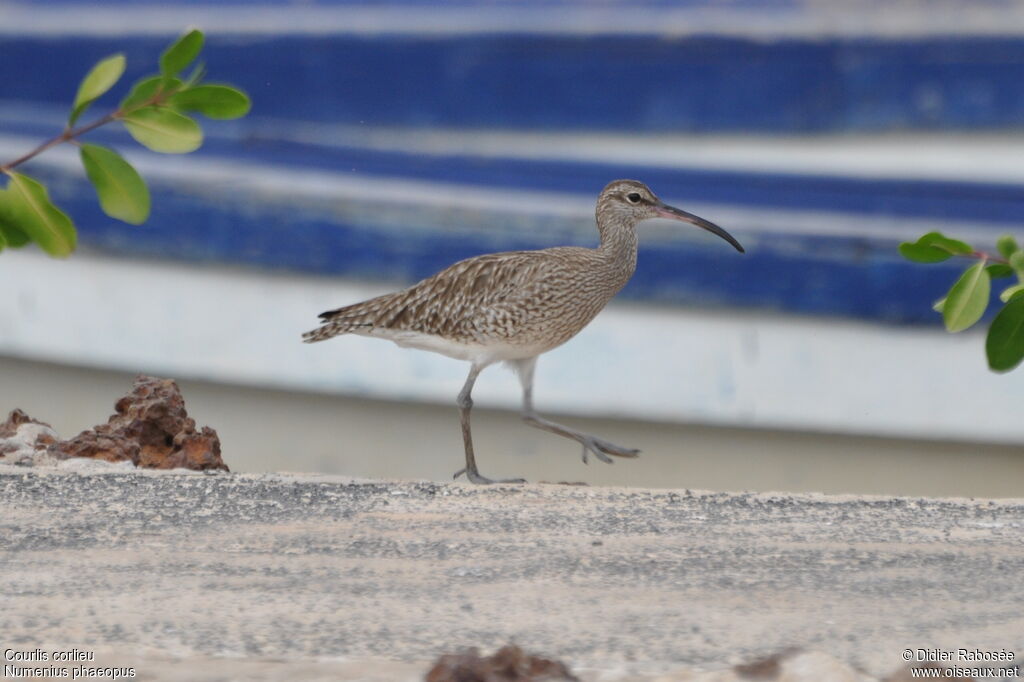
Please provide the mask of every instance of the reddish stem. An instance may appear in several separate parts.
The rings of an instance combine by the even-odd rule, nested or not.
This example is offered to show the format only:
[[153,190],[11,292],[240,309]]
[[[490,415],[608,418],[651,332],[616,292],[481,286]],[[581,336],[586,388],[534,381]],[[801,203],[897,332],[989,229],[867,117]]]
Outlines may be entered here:
[[156,92],[150,99],[127,111],[120,108],[93,122],[75,129],[65,129],[62,133],[47,141],[20,157],[0,167],[0,173],[9,173],[11,169],[30,160],[48,149],[76,138],[114,120],[121,118],[128,114],[148,106],[160,105],[167,97],[174,94],[173,90]]
[[966,257],[970,257],[995,263],[1009,265],[1009,261],[1000,257],[997,257],[983,251],[975,251],[970,254],[956,254]]
[[91,123],[75,129],[67,129],[57,136],[47,141],[20,157],[0,167],[0,172],[8,173],[13,168],[31,159],[49,149],[62,143],[67,142],[116,119],[123,115],[123,111],[119,109]]

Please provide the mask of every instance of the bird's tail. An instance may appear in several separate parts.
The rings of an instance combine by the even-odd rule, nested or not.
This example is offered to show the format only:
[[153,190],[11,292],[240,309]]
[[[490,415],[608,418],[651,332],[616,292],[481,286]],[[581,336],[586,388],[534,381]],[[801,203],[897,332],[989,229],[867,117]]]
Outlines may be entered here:
[[321,313],[322,323],[319,328],[305,332],[302,336],[304,343],[313,343],[325,340],[340,335],[375,326],[381,310],[383,296],[370,300]]
[[305,343],[313,343],[325,340],[343,334],[350,333],[353,329],[352,325],[331,321],[323,324],[318,328],[303,333],[302,338]]

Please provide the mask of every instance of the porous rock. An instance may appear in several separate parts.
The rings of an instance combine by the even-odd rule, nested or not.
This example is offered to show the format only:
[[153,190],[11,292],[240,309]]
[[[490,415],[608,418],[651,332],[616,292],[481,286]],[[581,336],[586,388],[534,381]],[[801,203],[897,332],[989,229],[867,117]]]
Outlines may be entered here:
[[197,470],[228,470],[221,457],[219,439],[215,430],[207,426],[197,431],[195,421],[188,416],[180,389],[173,380],[139,375],[135,379],[132,391],[115,403],[115,413],[106,422],[52,447],[62,457],[88,457],[112,462],[129,461],[140,467],[160,469],[185,468]]

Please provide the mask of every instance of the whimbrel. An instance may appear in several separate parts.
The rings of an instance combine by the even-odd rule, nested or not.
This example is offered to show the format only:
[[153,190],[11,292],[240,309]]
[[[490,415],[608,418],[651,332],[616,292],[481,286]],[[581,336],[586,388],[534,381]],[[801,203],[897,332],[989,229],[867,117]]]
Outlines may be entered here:
[[590,453],[603,462],[612,463],[609,456],[636,457],[638,452],[545,419],[534,411],[531,388],[537,356],[564,344],[586,326],[634,274],[637,255],[637,223],[650,218],[668,218],[690,223],[721,237],[742,253],[744,249],[728,232],[709,221],[663,203],[644,183],[630,180],[617,180],[607,185],[598,198],[595,215],[601,243],[597,248],[565,247],[486,254],[463,260],[401,291],[322,313],[322,326],[302,335],[308,344],[349,333],[391,340],[400,346],[427,350],[472,363],[458,399],[465,453],[465,467],[454,474],[455,479],[464,473],[472,483],[519,482],[523,479],[492,480],[481,475],[476,464],[470,428],[471,394],[476,378],[485,367],[504,360],[518,373],[523,392],[522,418],[527,424],[580,442],[584,464]]

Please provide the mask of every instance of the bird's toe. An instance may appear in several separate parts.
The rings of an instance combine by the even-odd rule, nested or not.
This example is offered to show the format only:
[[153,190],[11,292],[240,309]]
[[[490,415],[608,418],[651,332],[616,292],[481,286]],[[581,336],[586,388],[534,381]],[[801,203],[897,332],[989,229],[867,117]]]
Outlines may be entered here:
[[588,458],[589,454],[592,454],[602,462],[610,464],[614,462],[602,451],[602,449],[595,439],[587,439],[582,442],[582,461],[586,464],[588,464]]
[[526,480],[522,478],[496,479],[491,479],[480,474],[476,471],[463,468],[453,474],[453,480],[464,474],[471,483],[482,485],[501,483],[519,484],[526,483]]
[[623,447],[610,442],[597,439],[595,444],[597,448],[602,452],[610,455],[627,458],[634,458],[638,456],[641,450],[637,449]]

